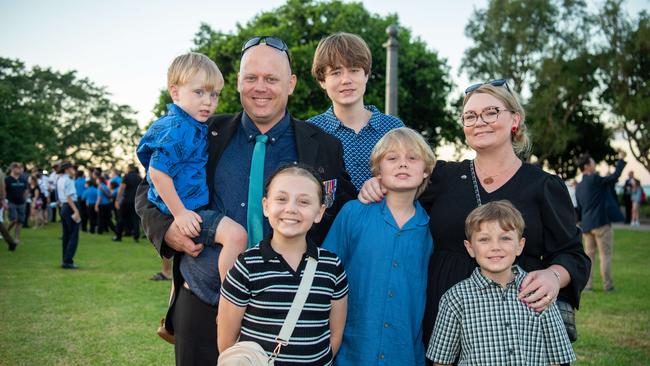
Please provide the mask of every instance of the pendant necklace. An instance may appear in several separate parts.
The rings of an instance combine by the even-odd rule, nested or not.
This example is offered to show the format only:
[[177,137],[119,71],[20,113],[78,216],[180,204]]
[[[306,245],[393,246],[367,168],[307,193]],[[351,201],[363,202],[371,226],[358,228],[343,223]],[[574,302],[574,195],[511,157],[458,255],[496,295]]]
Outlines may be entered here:
[[[516,164],[519,159],[516,159],[513,164],[512,164],[505,169],[500,172],[496,173],[498,174],[489,175],[481,180],[483,184],[490,185],[494,183],[494,178],[498,177],[499,176],[503,173],[510,169],[510,168]],[[475,167],[483,173],[482,168],[481,170],[475,162],[474,165]]]

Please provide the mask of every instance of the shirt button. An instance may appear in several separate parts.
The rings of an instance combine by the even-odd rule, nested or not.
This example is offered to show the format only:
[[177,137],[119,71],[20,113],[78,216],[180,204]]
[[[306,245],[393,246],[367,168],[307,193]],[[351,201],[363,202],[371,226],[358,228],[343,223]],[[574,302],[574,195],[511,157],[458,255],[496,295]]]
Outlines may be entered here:
[[241,207],[245,207],[246,204],[243,202],[241,203]]
[[217,136],[218,134],[218,132],[216,131],[211,131],[212,136]]
[[509,328],[511,324],[509,323],[511,322],[507,322],[503,325],[505,325],[505,327]]
[[398,266],[398,262],[397,261],[393,261],[392,266],[393,264],[393,267],[397,268]]
[[380,353],[379,358],[383,360],[385,357],[383,353]]
[[384,328],[389,328],[389,323],[387,322],[384,323]]
[[510,355],[514,355],[515,354],[515,350],[514,349],[510,349],[509,352]]
[[388,296],[389,298],[393,298],[394,297],[394,293],[391,291],[389,291]]
[[395,235],[400,236],[401,236],[401,232],[399,232]]
[[271,141],[274,142],[275,142],[276,139],[275,138],[271,138]]

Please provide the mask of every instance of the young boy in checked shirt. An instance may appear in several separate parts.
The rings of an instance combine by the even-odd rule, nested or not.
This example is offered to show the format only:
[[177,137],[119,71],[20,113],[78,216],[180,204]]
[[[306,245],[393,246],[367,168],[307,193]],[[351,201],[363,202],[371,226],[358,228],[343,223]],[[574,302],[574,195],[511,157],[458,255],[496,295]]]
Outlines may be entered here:
[[465,224],[466,238],[464,244],[471,257],[475,258],[479,265],[470,277],[451,288],[443,296],[426,356],[436,365],[447,365],[455,362],[459,365],[552,365],[569,363],[576,360],[556,303],[552,303],[540,314],[529,307],[517,297],[519,287],[527,273],[517,265],[513,265],[516,258],[522,252],[525,240],[522,236],[525,224],[520,213],[510,202],[503,200],[488,203],[473,210],[467,218]]

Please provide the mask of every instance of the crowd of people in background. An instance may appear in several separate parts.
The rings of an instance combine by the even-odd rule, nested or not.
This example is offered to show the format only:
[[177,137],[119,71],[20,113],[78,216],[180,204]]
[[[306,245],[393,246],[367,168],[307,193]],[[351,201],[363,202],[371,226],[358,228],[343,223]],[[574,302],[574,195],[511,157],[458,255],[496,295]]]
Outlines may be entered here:
[[[86,171],[81,167],[76,167],[68,162],[56,162],[47,170],[36,166],[27,171],[22,163],[12,162],[6,172],[0,168],[0,178],[3,182],[0,189],[0,197],[3,209],[7,211],[7,220],[0,225],[0,233],[12,252],[21,241],[21,229],[26,228],[40,228],[50,223],[64,222],[66,198],[57,187],[64,176],[69,173],[72,183],[74,210],[79,215],[78,230],[97,235],[112,234],[112,241],[122,241],[123,236],[132,236],[134,241],[138,243],[140,236],[140,221],[135,212],[135,193],[142,178],[138,169],[134,164],[129,164],[125,173],[116,167],[106,171],[96,167],[88,167]],[[0,216],[0,222],[5,221],[3,212]]]

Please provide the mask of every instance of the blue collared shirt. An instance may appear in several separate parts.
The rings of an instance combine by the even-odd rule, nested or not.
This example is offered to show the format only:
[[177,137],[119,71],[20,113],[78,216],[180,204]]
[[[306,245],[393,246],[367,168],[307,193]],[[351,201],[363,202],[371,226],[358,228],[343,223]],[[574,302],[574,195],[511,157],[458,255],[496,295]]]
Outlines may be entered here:
[[58,199],[61,204],[67,203],[67,198],[70,197],[73,199],[71,200],[77,202],[77,194],[74,182],[72,178],[67,174],[63,174],[57,181],[57,195]]
[[[225,209],[226,215],[246,228],[247,224],[247,212],[249,181],[252,155],[255,144],[255,137],[261,133],[249,117],[243,112],[241,122],[221,156],[214,172],[214,185],[212,190],[210,203],[212,209]],[[281,165],[288,163],[293,163],[297,161],[297,154],[294,129],[291,125],[290,115],[287,111],[283,118],[265,134],[269,137],[266,148],[264,172],[264,182]],[[271,233],[271,229],[265,217],[264,222],[264,237]]]
[[314,124],[340,140],[343,146],[345,166],[352,179],[352,182],[359,191],[365,181],[372,177],[370,166],[370,156],[373,149],[377,142],[390,130],[405,126],[399,118],[381,113],[374,105],[369,105],[364,108],[372,112],[372,114],[367,124],[357,133],[352,129],[345,126],[335,115],[332,106],[325,112],[321,114],[310,118],[306,121]]
[[86,180],[84,177],[79,177],[74,180],[74,182],[75,186],[78,197],[82,197],[84,192],[85,192],[86,188],[85,186]]
[[433,249],[433,242],[428,227],[429,217],[419,203],[415,201],[415,214],[399,229],[385,201],[365,205],[356,200],[347,203],[338,214],[322,247],[338,255],[347,272],[349,285],[348,312],[342,345],[335,360],[335,365],[424,365],[425,357],[422,339],[422,323],[426,301],[427,269]]
[[[209,195],[206,187],[207,177],[205,168],[208,158],[207,125],[196,120],[175,104],[167,104],[168,113],[153,123],[142,138],[137,149],[137,156],[144,167],[148,170],[150,166],[166,174],[173,179],[175,189],[185,208],[189,210],[194,210],[208,204]],[[156,190],[147,172],[147,180],[150,186],[147,198],[164,214],[171,215],[171,213]]]
[[97,200],[98,194],[98,189],[94,186],[89,186],[84,192],[82,199],[84,199],[87,205],[91,206],[95,204]]

